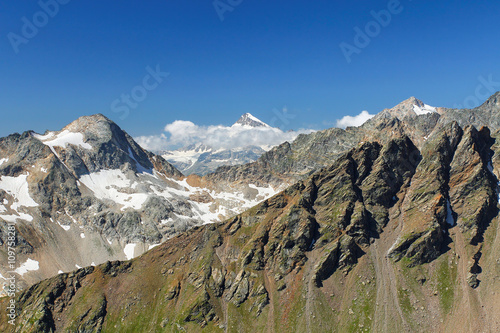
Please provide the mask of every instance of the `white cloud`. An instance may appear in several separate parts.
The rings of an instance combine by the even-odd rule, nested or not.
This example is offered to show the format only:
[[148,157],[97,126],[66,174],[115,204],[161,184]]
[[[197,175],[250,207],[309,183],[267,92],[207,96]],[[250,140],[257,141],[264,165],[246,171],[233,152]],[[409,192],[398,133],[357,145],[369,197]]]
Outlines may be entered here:
[[376,115],[372,115],[367,111],[362,111],[359,115],[353,116],[344,116],[343,118],[336,121],[336,127],[343,128],[345,128],[351,126],[357,127],[360,126],[370,119]]
[[215,149],[228,149],[244,147],[252,145],[257,146],[275,146],[287,141],[292,142],[299,134],[313,132],[313,130],[304,130],[283,132],[280,128],[266,127],[232,126],[230,127],[221,125],[203,126],[199,126],[190,121],[178,120],[166,125],[164,131],[161,135],[136,137],[135,139],[143,148],[154,151],[163,150],[172,150],[192,144],[197,143],[203,143]]

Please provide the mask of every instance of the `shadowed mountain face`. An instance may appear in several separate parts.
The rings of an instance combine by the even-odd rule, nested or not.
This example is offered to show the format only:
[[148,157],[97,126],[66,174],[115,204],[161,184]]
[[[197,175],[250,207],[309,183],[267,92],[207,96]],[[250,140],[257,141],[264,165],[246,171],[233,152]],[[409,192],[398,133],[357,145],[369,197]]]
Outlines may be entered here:
[[[352,332],[363,331],[386,332],[468,332],[500,330],[500,307],[496,293],[500,288],[498,194],[500,171],[500,134],[486,128],[462,127],[454,121],[434,131],[418,145],[408,136],[395,134],[391,139],[361,143],[323,168],[249,210],[222,223],[197,227],[175,237],[132,261],[108,263],[51,278],[33,286],[18,295],[16,300],[18,308],[17,329],[23,332],[79,331],[92,332],[201,332]],[[0,320],[0,330],[7,332],[16,331],[3,315]],[[0,302],[4,307],[9,300],[5,297]]]

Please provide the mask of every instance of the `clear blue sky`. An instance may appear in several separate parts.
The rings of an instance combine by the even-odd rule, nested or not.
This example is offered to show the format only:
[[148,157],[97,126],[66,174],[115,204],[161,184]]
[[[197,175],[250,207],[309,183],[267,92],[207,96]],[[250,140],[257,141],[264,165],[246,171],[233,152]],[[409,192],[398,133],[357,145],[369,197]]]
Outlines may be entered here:
[[[0,11],[0,136],[31,129],[40,132],[58,129],[80,116],[102,112],[134,136],[154,134],[176,119],[190,120],[200,125],[219,124],[231,125],[242,113],[249,112],[269,123],[274,116],[273,109],[287,108],[296,117],[287,124],[276,123],[285,129],[311,127],[319,129],[329,127],[343,115],[355,115],[364,110],[375,113],[414,95],[430,105],[452,107],[475,95],[479,75],[500,82],[500,34],[498,18],[500,7],[499,1],[463,1],[401,0],[399,13],[391,15],[391,22],[373,33],[370,44],[351,56],[351,63],[347,62],[339,46],[343,42],[354,45],[355,27],[363,29],[374,19],[370,12],[387,9],[390,1],[275,1],[245,0],[224,13],[222,22],[211,0],[115,1],[73,0],[61,6],[54,17],[38,13],[42,10],[37,1],[3,1]],[[143,78],[148,74],[147,67],[154,68],[158,65],[169,76],[153,89],[154,81],[146,81],[152,90],[125,116],[111,107],[112,102],[135,89],[136,94],[143,92]],[[40,27],[36,34],[24,28],[23,16],[31,23],[35,20]],[[13,34],[25,39],[23,43],[16,39],[19,53],[14,52]],[[238,1],[220,0],[221,4]]]

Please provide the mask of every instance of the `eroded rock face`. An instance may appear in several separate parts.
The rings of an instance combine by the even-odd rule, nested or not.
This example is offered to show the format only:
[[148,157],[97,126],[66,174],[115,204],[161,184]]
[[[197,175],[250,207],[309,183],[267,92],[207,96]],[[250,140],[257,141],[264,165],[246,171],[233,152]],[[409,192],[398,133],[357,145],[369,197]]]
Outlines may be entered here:
[[474,245],[478,244],[489,222],[497,213],[497,179],[489,169],[493,152],[491,148],[494,141],[488,129],[484,128],[479,132],[473,127],[461,128],[453,122],[438,135],[431,137],[422,150],[423,159],[418,166],[402,206],[400,220],[403,226],[402,234],[391,250],[389,255],[400,260],[403,255],[411,259],[413,266],[431,261],[439,256],[443,251],[446,231],[457,224],[468,243]]
[[392,248],[389,255],[399,259],[404,255],[412,259],[414,264],[420,264],[435,259],[440,253],[442,244],[444,239],[443,232],[446,228],[446,224],[452,221],[447,221],[449,197],[447,191],[449,176],[449,166],[453,158],[455,150],[463,134],[462,129],[456,124],[452,124],[436,137],[431,137],[422,150],[422,159],[417,168],[402,205],[401,219],[403,226],[402,234],[398,241]]
[[498,198],[496,189],[498,181],[492,171],[492,161],[493,151],[490,149],[495,140],[490,136],[490,130],[484,127],[479,132],[473,127],[467,127],[462,140],[457,148],[454,159],[451,165],[450,176],[450,201],[453,212],[457,214],[458,218],[456,222],[460,228],[466,235],[466,240],[471,244],[476,244],[480,242],[488,223],[496,213],[496,209]]

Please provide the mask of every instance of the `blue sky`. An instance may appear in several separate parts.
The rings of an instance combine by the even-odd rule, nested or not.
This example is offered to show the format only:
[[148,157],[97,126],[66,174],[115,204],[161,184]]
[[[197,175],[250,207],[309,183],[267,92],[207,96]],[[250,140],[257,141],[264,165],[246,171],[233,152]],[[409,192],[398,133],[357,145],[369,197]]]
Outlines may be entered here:
[[[285,130],[304,128],[320,129],[333,126],[336,120],[346,115],[355,116],[365,109],[372,114],[414,95],[433,106],[473,105],[486,93],[500,88],[500,48],[498,24],[499,1],[399,1],[301,1],[219,0],[219,14],[212,0],[182,1],[96,1],[60,0],[57,13],[39,14],[43,9],[38,1],[4,1],[0,10],[0,95],[1,107],[0,136],[31,129],[40,132],[59,129],[79,116],[100,113],[109,117],[134,136],[160,134],[165,125],[178,120],[189,120],[201,126],[216,124],[230,125],[243,113],[248,112]],[[369,44],[358,47],[348,64],[340,46],[342,42],[355,47],[356,26],[363,31],[371,27]],[[391,13],[390,22],[382,26],[375,21],[372,11],[379,13],[383,10]],[[283,121],[278,119],[276,113],[286,107],[293,117]],[[120,98],[133,92],[137,98],[127,104]],[[147,76],[152,70],[161,72],[159,80]],[[25,27],[26,23],[38,25],[36,33]],[[487,85],[481,82],[490,80],[496,83]],[[57,0],[42,0],[42,4]]]

